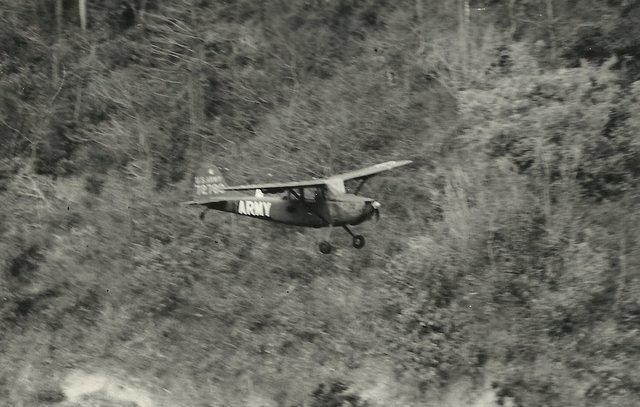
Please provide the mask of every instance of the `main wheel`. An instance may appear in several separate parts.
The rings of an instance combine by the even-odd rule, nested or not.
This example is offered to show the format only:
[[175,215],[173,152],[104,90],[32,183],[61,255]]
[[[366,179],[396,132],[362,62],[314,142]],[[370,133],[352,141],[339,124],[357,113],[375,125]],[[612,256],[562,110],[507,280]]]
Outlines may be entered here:
[[353,238],[353,247],[357,249],[360,249],[365,246],[365,240],[364,236],[360,235],[355,235]]
[[329,242],[325,241],[321,241],[319,245],[320,252],[323,254],[327,254],[331,253],[332,249],[332,245]]
[[199,216],[200,220],[203,221],[204,221],[205,217],[205,211],[202,211]]

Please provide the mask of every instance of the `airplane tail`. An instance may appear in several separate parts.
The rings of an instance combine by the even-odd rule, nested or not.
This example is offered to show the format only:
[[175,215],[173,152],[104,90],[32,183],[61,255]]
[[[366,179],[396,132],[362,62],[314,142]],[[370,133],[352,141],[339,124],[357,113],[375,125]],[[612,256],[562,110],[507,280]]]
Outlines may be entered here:
[[194,177],[194,200],[196,200],[226,193],[224,189],[227,185],[222,174],[218,168],[214,166],[206,166],[197,171]]

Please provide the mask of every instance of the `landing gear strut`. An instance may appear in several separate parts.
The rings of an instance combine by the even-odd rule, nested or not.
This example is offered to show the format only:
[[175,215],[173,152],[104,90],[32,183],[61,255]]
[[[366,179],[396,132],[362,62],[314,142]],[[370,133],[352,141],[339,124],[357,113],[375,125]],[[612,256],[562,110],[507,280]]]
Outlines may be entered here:
[[343,227],[352,237],[352,244],[354,248],[359,249],[363,248],[365,245],[365,240],[364,236],[360,235],[356,235],[347,227],[349,226],[344,225]]
[[[352,244],[354,248],[359,249],[363,248],[365,245],[365,240],[364,236],[355,234],[350,230],[348,226],[344,225],[343,224],[343,228],[351,235],[352,239]],[[328,254],[333,251],[333,247],[330,242],[325,240],[319,243],[319,249],[322,254]]]

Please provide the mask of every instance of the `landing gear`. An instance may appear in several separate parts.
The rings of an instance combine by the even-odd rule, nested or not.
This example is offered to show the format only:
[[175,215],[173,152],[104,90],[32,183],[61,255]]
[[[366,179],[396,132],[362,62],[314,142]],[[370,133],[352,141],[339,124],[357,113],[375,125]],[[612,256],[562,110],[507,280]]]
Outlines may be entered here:
[[353,239],[352,243],[354,248],[359,249],[363,248],[365,245],[365,240],[364,236],[360,235],[355,235],[354,237],[353,235]]
[[[354,248],[359,249],[363,248],[365,245],[365,240],[364,236],[355,234],[350,230],[348,226],[343,225],[343,229],[351,235],[352,239],[352,244]],[[322,254],[328,254],[332,252],[333,248],[332,244],[329,241],[325,240],[319,243],[319,249]],[[330,231],[329,234],[330,236]]]
[[205,217],[205,215],[206,211],[204,210],[200,213],[199,217],[201,221],[204,221]]
[[349,226],[344,225],[343,227],[352,237],[352,244],[354,248],[359,249],[363,248],[365,245],[365,240],[364,236],[360,235],[356,235],[347,227]]
[[332,249],[332,244],[327,241],[321,241],[319,245],[320,252],[323,254],[327,254],[331,253]]

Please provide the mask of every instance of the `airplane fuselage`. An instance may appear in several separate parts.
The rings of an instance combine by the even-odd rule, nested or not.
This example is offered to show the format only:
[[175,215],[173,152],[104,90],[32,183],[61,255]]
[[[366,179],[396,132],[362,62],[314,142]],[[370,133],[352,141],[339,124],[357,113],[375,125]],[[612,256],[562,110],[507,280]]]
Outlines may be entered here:
[[285,224],[309,227],[356,225],[370,218],[375,213],[370,199],[348,194],[332,198],[313,200],[302,200],[279,196],[255,196],[247,195],[245,199],[237,199],[218,202],[206,203],[207,208]]

